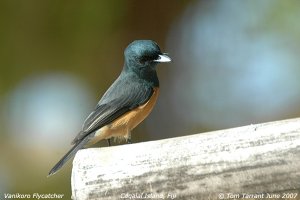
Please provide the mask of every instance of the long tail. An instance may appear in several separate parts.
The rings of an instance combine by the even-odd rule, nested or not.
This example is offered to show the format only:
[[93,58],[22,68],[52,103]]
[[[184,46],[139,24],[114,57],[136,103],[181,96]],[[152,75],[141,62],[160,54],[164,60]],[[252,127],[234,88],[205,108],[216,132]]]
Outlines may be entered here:
[[61,159],[50,171],[48,175],[48,177],[56,173],[68,160],[76,154],[78,150],[82,149],[89,140],[89,136],[88,136],[84,138],[72,147]]

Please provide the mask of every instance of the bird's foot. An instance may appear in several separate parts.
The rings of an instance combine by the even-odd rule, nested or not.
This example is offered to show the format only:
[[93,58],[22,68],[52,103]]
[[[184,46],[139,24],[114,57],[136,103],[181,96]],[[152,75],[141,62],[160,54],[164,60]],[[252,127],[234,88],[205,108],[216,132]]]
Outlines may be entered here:
[[111,146],[111,139],[107,139],[108,146]]
[[131,138],[128,138],[127,140],[127,144],[132,144],[132,142]]

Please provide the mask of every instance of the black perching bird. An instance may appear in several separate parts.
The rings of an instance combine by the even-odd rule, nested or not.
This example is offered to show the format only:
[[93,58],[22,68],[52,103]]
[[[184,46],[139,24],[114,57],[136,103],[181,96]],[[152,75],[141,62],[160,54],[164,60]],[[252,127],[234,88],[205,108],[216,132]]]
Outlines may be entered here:
[[82,129],[72,142],[73,146],[51,170],[49,176],[57,172],[71,157],[75,155],[77,151],[93,144],[103,139],[107,139],[110,146],[110,138],[114,137],[121,138],[125,138],[130,144],[131,131],[148,116],[155,104],[159,93],[159,82],[156,71],[157,64],[161,62],[170,62],[171,60],[166,54],[162,53],[159,47],[154,41],[148,40],[137,40],[129,44],[124,53],[125,57],[125,61],[122,72],[112,85],[108,89],[98,103],[96,107],[87,118],[84,122]]

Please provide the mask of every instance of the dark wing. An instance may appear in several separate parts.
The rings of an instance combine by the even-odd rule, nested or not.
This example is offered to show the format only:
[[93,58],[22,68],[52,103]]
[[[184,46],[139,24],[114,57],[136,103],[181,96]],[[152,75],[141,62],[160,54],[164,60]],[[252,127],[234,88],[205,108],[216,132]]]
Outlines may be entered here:
[[76,144],[88,135],[92,133],[113,121],[129,111],[130,111],[145,103],[149,100],[153,93],[153,88],[146,83],[140,80],[135,80],[132,76],[130,79],[126,77],[122,78],[120,76],[108,90],[101,99],[98,104],[94,111],[88,116],[83,125],[82,130],[76,137],[71,144]]

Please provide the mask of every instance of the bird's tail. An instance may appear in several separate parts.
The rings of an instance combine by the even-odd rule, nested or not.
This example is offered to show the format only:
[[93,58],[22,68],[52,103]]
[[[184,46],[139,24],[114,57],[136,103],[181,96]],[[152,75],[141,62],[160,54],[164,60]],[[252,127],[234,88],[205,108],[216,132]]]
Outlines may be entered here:
[[77,153],[77,151],[83,148],[89,140],[89,136],[88,136],[84,138],[72,147],[61,159],[50,171],[48,175],[48,177],[56,173],[67,161]]

